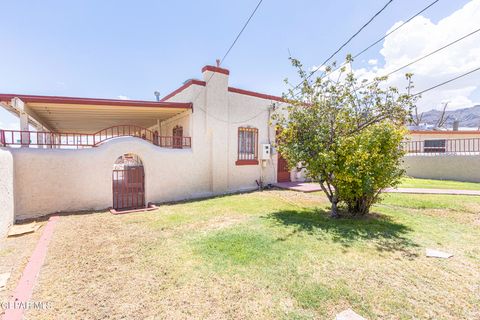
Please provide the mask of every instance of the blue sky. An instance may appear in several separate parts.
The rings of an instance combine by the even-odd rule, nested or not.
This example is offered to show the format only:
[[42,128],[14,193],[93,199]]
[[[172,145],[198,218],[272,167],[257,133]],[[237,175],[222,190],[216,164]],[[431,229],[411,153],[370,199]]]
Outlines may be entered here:
[[[222,56],[255,6],[258,0],[230,1],[49,1],[16,1],[1,1],[0,38],[0,93],[14,93],[111,98],[126,96],[132,99],[154,100],[153,91],[159,90],[162,96],[177,88],[187,78],[201,78],[200,68],[206,64],[214,64],[215,59]],[[308,66],[320,63],[365,22],[370,16],[384,5],[386,0],[301,1],[264,0],[256,15],[222,66],[231,70],[230,85],[242,88],[278,95],[284,90],[283,78],[294,76],[288,61],[288,50]],[[432,1],[396,0],[339,55],[338,60],[348,52],[356,53],[380,37],[396,22],[408,18]],[[461,8],[469,1],[457,0],[442,0],[423,15],[435,23]],[[370,50],[355,62],[355,68],[369,67],[366,61],[377,58],[379,66],[384,63],[380,44]],[[12,119],[1,112],[0,119],[3,125],[11,123]]]

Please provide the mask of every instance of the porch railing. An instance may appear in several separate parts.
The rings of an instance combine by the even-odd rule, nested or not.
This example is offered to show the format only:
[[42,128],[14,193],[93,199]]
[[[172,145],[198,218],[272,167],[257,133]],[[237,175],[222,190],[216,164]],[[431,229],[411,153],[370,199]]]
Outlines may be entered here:
[[480,154],[480,138],[468,138],[466,139],[440,139],[421,141],[406,141],[402,142],[402,146],[408,155],[448,155],[452,154],[467,155],[473,155]]
[[119,137],[128,136],[140,138],[160,147],[173,148],[191,148],[191,137],[179,136],[161,136],[157,133],[148,129],[142,127],[131,125],[120,125],[107,128],[91,134],[79,133],[64,133],[33,131],[7,130],[0,130],[0,146],[41,146],[51,148],[84,148],[95,147],[108,140]]

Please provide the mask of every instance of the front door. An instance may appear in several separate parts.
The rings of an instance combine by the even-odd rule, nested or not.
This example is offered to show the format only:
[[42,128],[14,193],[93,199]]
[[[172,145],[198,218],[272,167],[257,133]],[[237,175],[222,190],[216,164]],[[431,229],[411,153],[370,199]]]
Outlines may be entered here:
[[286,160],[282,157],[280,153],[278,153],[277,172],[277,182],[290,182],[290,172],[288,164]]
[[179,126],[177,126],[173,128],[173,134],[172,132],[173,138],[172,148],[183,148],[183,127]]

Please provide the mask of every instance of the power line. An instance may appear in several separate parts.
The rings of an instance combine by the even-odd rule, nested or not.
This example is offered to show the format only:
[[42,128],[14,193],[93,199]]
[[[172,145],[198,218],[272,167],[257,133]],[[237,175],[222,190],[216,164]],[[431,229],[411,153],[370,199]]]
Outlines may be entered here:
[[[382,76],[383,77],[387,77],[407,67],[412,65],[433,55],[434,54],[439,52],[465,39],[479,32],[480,32],[480,28],[477,29],[449,43],[433,51],[414,60]],[[358,89],[363,88],[367,86],[372,83],[374,82],[372,81],[369,82],[359,87]]]
[[[382,37],[377,40],[361,51],[356,54],[352,56],[352,59],[355,59],[373,47],[404,26],[415,18],[421,14],[440,1],[441,0],[436,0],[431,3],[405,21],[395,28],[387,33]],[[334,72],[338,70],[348,62],[343,62],[339,67],[335,68],[332,72]]]
[[226,58],[232,49],[233,48],[243,32],[246,28],[249,23],[255,14],[259,7],[263,1],[264,0],[260,0],[253,11],[244,25],[229,48],[225,54],[224,55],[220,62],[220,65]]
[[[232,43],[220,61],[219,65],[223,65],[222,64],[230,52],[233,48],[244,31],[250,22],[260,6],[264,0],[260,0],[241,29]],[[253,117],[244,121],[233,122],[227,121],[216,116],[208,113],[204,108],[198,107],[198,109],[202,110],[207,115],[217,120],[218,121],[229,123],[240,123],[250,121],[250,120],[255,118],[262,114],[262,113],[266,111],[263,111],[259,113]],[[211,75],[207,80],[205,83],[205,87],[207,86],[210,81],[216,73],[216,71],[213,71]],[[196,100],[202,92],[201,90],[195,97],[192,101],[192,102]]]
[[456,77],[443,82],[426,89],[417,93],[413,94],[413,96],[415,96],[420,95],[424,93],[432,90],[449,83],[459,79],[468,75],[475,72],[480,70],[480,67],[477,68],[472,70],[468,72],[462,74]]
[[258,117],[264,113],[268,111],[269,110],[262,110],[262,111],[251,117],[245,120],[241,121],[229,122],[231,124],[238,124],[248,122]]
[[[367,21],[362,27],[358,30],[345,42],[333,53],[321,64],[307,76],[306,80],[307,80],[314,74],[332,58],[339,52],[349,43],[366,27],[379,15],[393,2],[393,0],[389,0],[386,4]],[[300,86],[302,82],[301,82],[292,90],[295,90]]]
[[402,27],[421,14],[441,0],[435,0],[427,6],[404,22],[397,27],[387,33],[382,37],[361,51],[353,56],[354,60],[356,58],[377,44]]
[[[358,57],[392,34],[397,31],[418,16],[427,10],[440,1],[441,0],[435,0],[418,12],[416,13],[398,26],[392,30],[387,33],[383,36],[365,48],[361,51],[352,56],[353,60],[354,59]],[[339,67],[335,68],[332,72],[334,72],[338,70],[348,62],[343,62]],[[301,83],[296,86],[293,90],[295,90],[299,87]],[[319,68],[326,63],[319,65],[321,66],[316,69],[320,69]],[[307,78],[308,79],[311,75]],[[324,77],[323,75],[322,78]]]
[[458,42],[467,38],[480,31],[480,28],[472,32],[447,44],[421,57],[414,60],[409,63],[394,70],[384,76],[388,76],[405,68],[426,58],[436,53],[445,49]]

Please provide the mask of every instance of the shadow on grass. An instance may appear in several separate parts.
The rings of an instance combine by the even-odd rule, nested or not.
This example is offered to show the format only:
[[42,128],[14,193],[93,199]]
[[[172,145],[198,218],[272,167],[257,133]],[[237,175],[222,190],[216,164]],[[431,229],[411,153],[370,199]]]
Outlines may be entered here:
[[373,214],[360,218],[346,218],[334,219],[329,217],[330,212],[320,209],[300,209],[296,210],[283,210],[269,214],[266,218],[274,220],[277,223],[294,228],[294,231],[289,235],[304,233],[316,237],[320,240],[329,239],[346,247],[350,247],[356,242],[361,241],[370,242],[374,244],[377,250],[389,252],[402,251],[407,255],[412,257],[417,255],[408,250],[419,246],[413,240],[407,237],[408,234],[411,230],[408,226],[392,221],[389,217],[378,214]]

